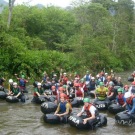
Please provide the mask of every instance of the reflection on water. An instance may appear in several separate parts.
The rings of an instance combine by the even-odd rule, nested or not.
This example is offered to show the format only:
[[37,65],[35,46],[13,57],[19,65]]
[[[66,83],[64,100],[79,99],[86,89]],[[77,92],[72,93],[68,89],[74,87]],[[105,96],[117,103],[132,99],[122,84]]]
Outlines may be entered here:
[[[101,112],[103,113],[107,116],[108,120],[108,122],[107,126],[100,128],[97,129],[93,131],[87,130],[81,131],[69,126],[68,124],[52,125],[44,123],[43,119],[42,118],[43,115],[41,111],[40,110],[40,105],[32,104],[31,101],[32,97],[31,88],[33,87],[29,86],[29,96],[30,100],[26,100],[28,101],[24,104],[20,103],[10,104],[5,101],[1,100],[0,103],[0,135],[55,135],[85,135],[111,135],[127,135],[125,134],[131,135],[135,134],[135,130],[134,126],[129,127],[127,126],[121,126],[116,124],[114,119],[114,115],[109,114],[107,111]],[[127,83],[127,78],[130,73],[131,75],[131,72],[126,72],[118,74],[118,76],[121,76],[124,83],[124,84]],[[81,108],[76,108],[75,107],[74,112],[79,112]],[[130,84],[129,81],[128,84]]]

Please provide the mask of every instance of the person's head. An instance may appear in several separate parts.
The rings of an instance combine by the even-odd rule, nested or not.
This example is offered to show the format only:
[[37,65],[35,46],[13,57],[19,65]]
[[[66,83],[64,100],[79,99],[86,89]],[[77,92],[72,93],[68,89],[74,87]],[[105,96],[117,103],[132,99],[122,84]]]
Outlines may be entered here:
[[114,84],[111,80],[109,83],[109,87],[113,87],[114,85]]
[[61,94],[60,95],[60,101],[62,102],[66,101],[67,97],[67,95],[63,93]]
[[26,77],[23,75],[20,77],[23,79]]
[[9,84],[13,84],[13,79],[9,79]]
[[108,76],[107,79],[109,82],[111,80],[111,76]]
[[106,78],[108,75],[108,73],[105,73]]
[[126,100],[130,99],[131,95],[131,93],[130,92],[126,92],[124,96],[126,99]]
[[64,89],[63,87],[59,87],[59,89],[58,87],[59,93],[63,93]]
[[83,101],[85,106],[88,106],[90,102],[90,99],[88,98],[84,98],[84,100]]
[[56,86],[53,86],[51,88],[53,92],[56,88]]
[[100,82],[99,85],[101,88],[104,87],[104,83],[102,82]]
[[92,79],[90,80],[95,81],[95,78],[93,77],[90,78]]
[[86,71],[86,74],[89,74],[89,71]]
[[66,76],[67,76],[67,73],[64,72],[63,75]]
[[132,85],[135,86],[135,81],[134,82],[133,80]]
[[75,83],[74,85],[75,89],[79,89],[80,84],[79,83]]
[[129,87],[130,86],[126,85],[124,87],[125,91],[128,91]]
[[55,74],[52,76],[55,78],[58,76]]
[[13,85],[14,88],[17,88],[17,82],[14,82]]
[[98,73],[96,76],[97,79],[100,77]]
[[122,94],[123,90],[124,89],[120,88],[117,90],[119,96],[119,94]]
[[121,81],[121,77],[118,77],[118,81]]
[[41,88],[41,83],[38,82],[37,85],[38,88]]

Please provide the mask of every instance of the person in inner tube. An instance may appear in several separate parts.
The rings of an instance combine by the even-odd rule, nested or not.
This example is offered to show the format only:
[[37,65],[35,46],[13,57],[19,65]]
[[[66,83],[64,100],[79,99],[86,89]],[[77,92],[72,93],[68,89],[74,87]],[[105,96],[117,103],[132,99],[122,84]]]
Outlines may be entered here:
[[60,117],[62,121],[67,121],[67,119],[72,111],[72,107],[70,103],[70,102],[67,101],[67,95],[63,93],[61,93],[60,98],[60,103],[59,103],[57,108],[54,114],[55,115],[56,115]]
[[25,99],[24,94],[21,93],[21,91],[16,82],[13,83],[13,88],[9,94],[10,95],[15,97],[21,99],[21,102],[25,102]]
[[37,85],[36,89],[35,87],[34,90],[34,98],[36,101],[36,98],[41,97],[39,96],[44,95],[48,100],[48,98],[45,92],[44,91],[43,87],[42,89],[42,84],[38,82]]
[[126,100],[123,93],[124,90],[121,88],[120,88],[117,90],[118,94],[116,98],[116,102],[118,106],[119,104],[121,107],[125,107],[126,105]]
[[132,89],[130,94],[130,92],[125,93],[125,95],[124,95],[126,99],[126,107],[128,111],[127,113],[130,114],[135,114],[135,89]]
[[99,86],[96,90],[95,93],[95,99],[97,100],[99,100],[103,101],[107,99],[108,92],[108,88],[104,86],[104,84],[105,83],[101,82],[100,81]]
[[90,99],[88,98],[84,98],[83,103],[84,101],[84,105],[80,113],[77,114],[78,118],[80,116],[85,112],[86,112],[86,116],[83,120],[83,124],[86,124],[88,122],[93,128],[93,123],[94,125],[95,121],[96,123],[99,118],[98,116],[99,116],[98,110],[97,110],[95,106],[94,106],[90,103]]

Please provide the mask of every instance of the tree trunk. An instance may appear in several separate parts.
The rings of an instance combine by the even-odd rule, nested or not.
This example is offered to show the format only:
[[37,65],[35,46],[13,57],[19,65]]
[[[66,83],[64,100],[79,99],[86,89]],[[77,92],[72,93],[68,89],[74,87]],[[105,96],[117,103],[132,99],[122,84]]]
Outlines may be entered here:
[[7,29],[11,28],[10,27],[12,15],[12,12],[15,0],[9,0],[9,12],[8,16]]

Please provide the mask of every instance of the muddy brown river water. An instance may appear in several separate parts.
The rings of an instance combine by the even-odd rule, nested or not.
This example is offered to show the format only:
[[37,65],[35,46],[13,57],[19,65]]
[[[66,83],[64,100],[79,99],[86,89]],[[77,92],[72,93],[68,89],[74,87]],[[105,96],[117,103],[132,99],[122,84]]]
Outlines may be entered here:
[[[78,130],[76,129],[67,124],[53,125],[48,124],[44,123],[43,119],[42,118],[43,115],[41,111],[40,110],[40,105],[38,105],[31,103],[32,95],[32,86],[28,86],[29,92],[28,96],[29,96],[30,99],[26,101],[27,102],[23,104],[21,103],[15,103],[13,104],[5,102],[7,101],[1,100],[0,101],[0,135],[135,135],[135,125],[129,126],[122,126],[115,123],[114,116],[107,111],[101,112],[103,113],[107,116],[108,122],[106,126],[102,127],[92,131],[93,130],[82,130],[84,131]],[[132,73],[130,72],[126,72],[117,74],[123,78],[122,81],[125,83],[123,84],[128,83],[127,80],[128,75]],[[81,108],[74,108],[74,111],[77,112],[81,110]]]

